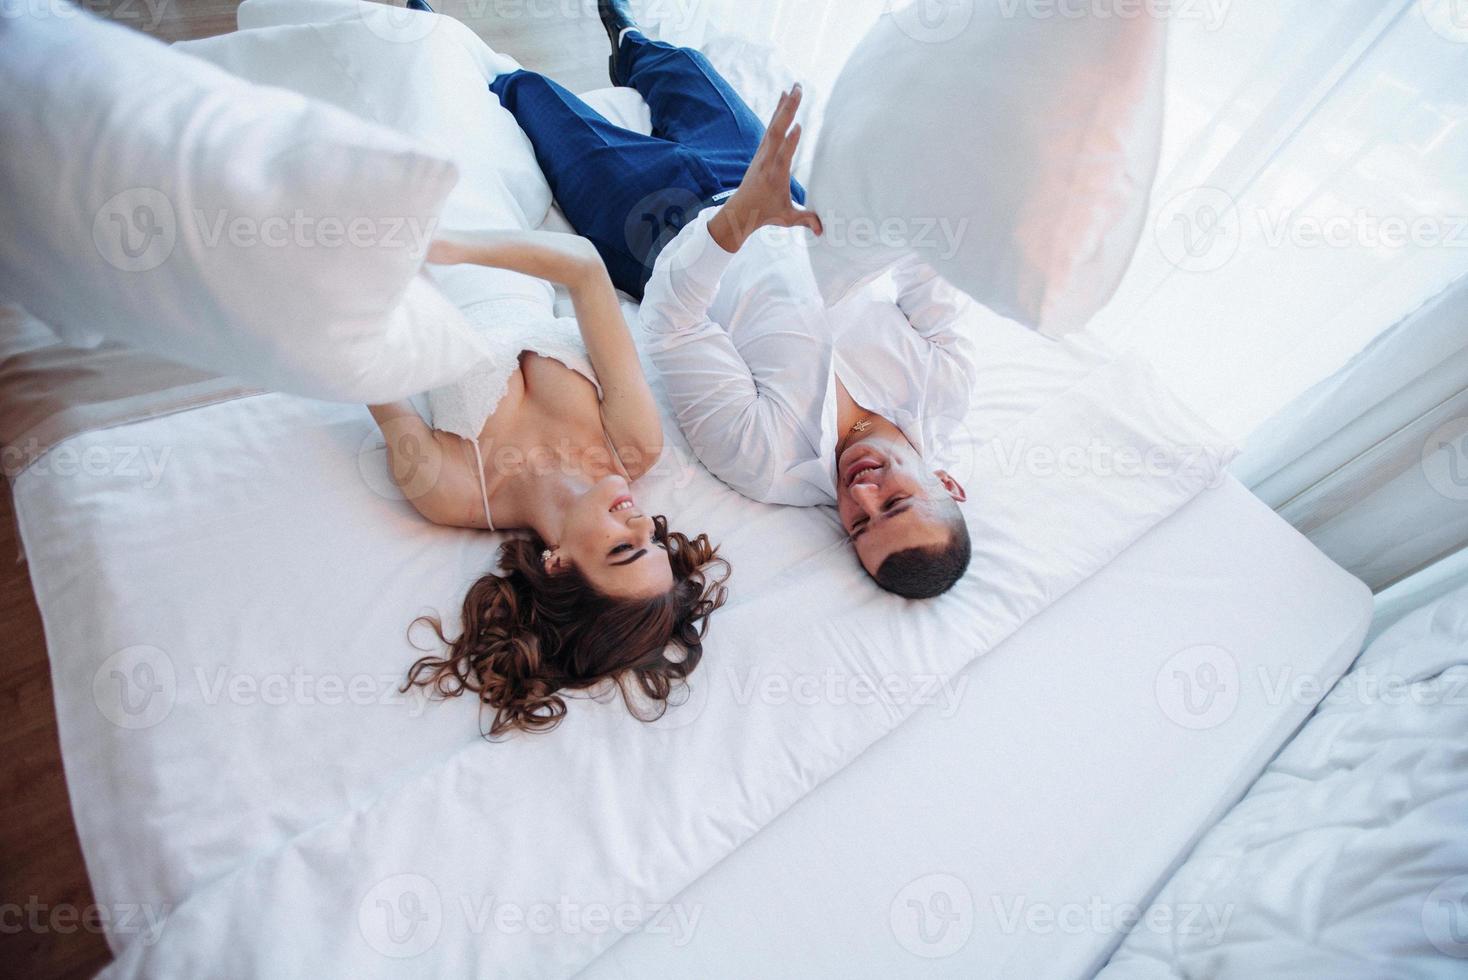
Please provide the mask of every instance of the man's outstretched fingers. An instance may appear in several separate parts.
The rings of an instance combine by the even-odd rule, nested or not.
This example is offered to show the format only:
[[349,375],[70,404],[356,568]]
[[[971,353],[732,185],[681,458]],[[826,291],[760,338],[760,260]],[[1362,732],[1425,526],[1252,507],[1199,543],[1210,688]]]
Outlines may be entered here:
[[789,173],[792,167],[795,156],[799,146],[803,130],[799,123],[790,132],[789,137],[782,146],[780,150],[779,161],[782,169]]
[[801,101],[802,93],[801,86],[797,83],[788,93],[784,93],[773,115],[770,130],[777,132],[782,139],[793,123]]

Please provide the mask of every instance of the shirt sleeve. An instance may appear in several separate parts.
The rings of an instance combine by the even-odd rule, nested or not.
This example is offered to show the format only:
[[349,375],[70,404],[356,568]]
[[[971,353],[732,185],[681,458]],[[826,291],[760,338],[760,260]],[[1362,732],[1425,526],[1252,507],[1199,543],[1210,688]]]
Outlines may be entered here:
[[735,255],[725,250],[712,238],[707,226],[718,209],[708,208],[677,235],[660,256],[644,291],[642,320],[646,329],[657,334],[674,334],[696,329],[710,319],[708,311],[718,291],[720,283]]
[[712,208],[682,230],[663,253],[646,288],[640,316],[647,337],[646,348],[656,366],[676,421],[692,451],[710,472],[743,495],[757,500],[782,503],[824,503],[821,499],[793,496],[783,476],[790,461],[798,456],[801,436],[798,424],[783,401],[762,388],[756,376],[767,374],[767,365],[751,365],[745,361],[726,328],[712,319],[708,311],[735,256],[717,245],[706,228]]
[[891,272],[897,293],[897,304],[915,331],[931,344],[946,364],[946,373],[963,386],[965,397],[976,381],[976,355],[973,339],[980,320],[980,308],[976,302],[942,278],[932,267],[912,255],[895,265]]

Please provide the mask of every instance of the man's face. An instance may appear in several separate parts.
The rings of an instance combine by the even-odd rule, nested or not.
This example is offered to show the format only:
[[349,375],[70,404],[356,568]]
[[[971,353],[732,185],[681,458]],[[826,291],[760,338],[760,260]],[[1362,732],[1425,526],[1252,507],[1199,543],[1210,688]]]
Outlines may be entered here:
[[944,545],[950,540],[951,500],[964,501],[964,490],[945,473],[928,472],[920,455],[905,441],[876,435],[848,446],[839,456],[836,472],[838,514],[864,568],[873,576],[889,555],[909,548]]

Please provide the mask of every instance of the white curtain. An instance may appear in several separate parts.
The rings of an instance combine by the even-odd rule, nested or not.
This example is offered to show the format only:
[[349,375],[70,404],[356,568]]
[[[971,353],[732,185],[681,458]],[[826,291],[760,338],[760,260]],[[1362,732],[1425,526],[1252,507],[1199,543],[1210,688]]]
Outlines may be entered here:
[[1246,447],[1235,473],[1335,560],[1380,590],[1468,546],[1468,216],[1468,2],[1448,0],[1237,0],[1219,23],[1180,19],[1172,25],[1169,105],[1162,173],[1154,198],[1152,226],[1120,291],[1091,328],[1109,340],[1142,350],[1197,408]]
[[[1336,371],[1372,340],[1468,271],[1468,6],[1404,0],[1235,0],[1218,23],[1179,18],[1171,25],[1169,94],[1163,165],[1154,200],[1153,221],[1120,292],[1092,326],[1101,336],[1142,349],[1198,410],[1247,446],[1250,433],[1306,389]],[[1456,8],[1465,13],[1461,35],[1454,33]]]
[[1256,493],[1333,558],[1379,590],[1399,582],[1468,546],[1468,276],[1463,277],[1377,338],[1342,369],[1315,386],[1255,432],[1236,472]]

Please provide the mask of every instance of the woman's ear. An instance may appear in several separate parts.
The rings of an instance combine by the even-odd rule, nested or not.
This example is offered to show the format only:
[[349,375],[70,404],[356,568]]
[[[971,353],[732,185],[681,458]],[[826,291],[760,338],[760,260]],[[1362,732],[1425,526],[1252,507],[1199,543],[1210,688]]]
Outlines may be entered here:
[[966,492],[962,485],[945,470],[936,470],[935,475],[954,501],[961,503],[967,502]]
[[558,573],[564,569],[564,563],[557,550],[548,548],[542,552],[542,560],[545,573],[549,575],[553,575]]

